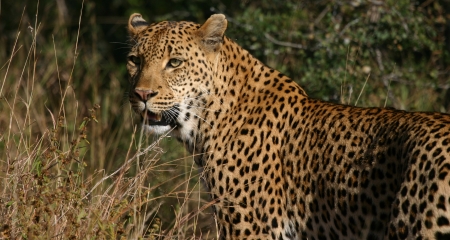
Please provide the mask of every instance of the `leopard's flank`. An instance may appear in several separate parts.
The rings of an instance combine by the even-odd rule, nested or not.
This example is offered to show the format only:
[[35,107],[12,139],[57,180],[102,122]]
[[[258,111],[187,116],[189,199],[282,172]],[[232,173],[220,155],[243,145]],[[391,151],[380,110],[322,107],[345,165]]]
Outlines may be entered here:
[[203,169],[202,177],[216,203],[214,207],[220,239],[450,239],[450,115],[439,113],[408,112],[381,108],[363,108],[334,104],[309,98],[302,88],[282,73],[265,65],[224,35],[227,25],[226,16],[219,14],[213,15],[202,25],[189,22],[164,22],[149,24],[138,14],[132,14],[127,27],[134,45],[128,56],[127,68],[131,77],[129,100],[135,112],[141,116],[145,130],[159,134],[168,132],[184,143],[194,155],[196,163]]

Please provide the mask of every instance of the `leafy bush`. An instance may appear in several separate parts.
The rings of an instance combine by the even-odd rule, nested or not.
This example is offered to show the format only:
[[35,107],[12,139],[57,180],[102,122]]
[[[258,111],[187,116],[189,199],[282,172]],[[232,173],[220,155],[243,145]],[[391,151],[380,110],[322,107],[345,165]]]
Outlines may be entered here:
[[442,106],[436,102],[448,104],[445,95],[449,87],[448,81],[449,47],[447,39],[449,33],[447,26],[448,17],[443,6],[438,1],[426,2],[402,0],[388,0],[386,1],[320,1],[316,2],[294,1],[256,1],[241,4],[243,12],[232,19],[234,24],[227,32],[239,43],[249,48],[253,54],[275,68],[280,69],[299,83],[313,97],[350,104],[355,104],[360,92],[359,106],[384,106],[388,97],[388,105],[403,109],[446,111],[450,106]]

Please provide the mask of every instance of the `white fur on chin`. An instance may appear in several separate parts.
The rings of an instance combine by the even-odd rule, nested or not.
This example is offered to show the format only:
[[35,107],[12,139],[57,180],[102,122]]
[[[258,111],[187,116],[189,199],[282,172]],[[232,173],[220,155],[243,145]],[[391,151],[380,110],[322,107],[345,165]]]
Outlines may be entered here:
[[168,126],[162,126],[156,125],[152,126],[148,125],[144,125],[143,128],[144,128],[144,132],[148,134],[152,134],[161,135],[165,134],[167,132],[172,129],[171,127],[167,125]]

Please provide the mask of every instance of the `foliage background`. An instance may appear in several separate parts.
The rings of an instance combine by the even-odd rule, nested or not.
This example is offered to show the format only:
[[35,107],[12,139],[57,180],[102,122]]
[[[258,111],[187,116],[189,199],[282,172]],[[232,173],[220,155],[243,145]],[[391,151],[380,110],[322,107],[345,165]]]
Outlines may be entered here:
[[[121,167],[130,155],[138,153],[142,147],[154,141],[156,137],[146,137],[140,142],[132,138],[136,124],[127,102],[128,83],[125,66],[125,57],[129,48],[126,25],[130,13],[139,12],[150,22],[165,20],[187,20],[202,23],[213,13],[225,13],[229,22],[227,35],[264,62],[290,76],[303,87],[311,97],[360,106],[387,106],[410,110],[450,112],[450,2],[442,0],[324,0],[316,1],[280,0],[237,1],[215,0],[178,0],[156,1],[134,0],[78,0],[0,1],[0,144],[1,176],[5,185],[0,201],[3,214],[20,210],[10,210],[12,190],[7,187],[14,175],[9,169],[30,153],[41,139],[60,129],[60,135],[48,140],[50,145],[55,143],[62,154],[74,147],[72,140],[79,135],[82,116],[91,116],[90,109],[99,104],[95,119],[99,122],[86,127],[87,142],[82,141],[76,145],[83,164],[60,165],[62,169],[70,170],[78,169],[80,180],[87,187],[86,179],[99,179]],[[148,210],[161,219],[163,229],[173,229],[182,217],[196,211],[198,215],[199,229],[192,227],[196,222],[185,226],[200,235],[215,228],[208,211],[197,211],[209,199],[203,197],[205,191],[198,182],[197,173],[188,153],[184,152],[183,147],[168,137],[159,142],[159,147],[148,153],[148,159],[158,159],[159,164],[150,170],[141,185],[150,189]],[[132,180],[142,169],[138,162],[135,167],[128,169],[127,176]],[[51,148],[42,148],[47,150],[37,151],[31,162],[41,161],[39,156]],[[124,200],[131,201],[135,196],[123,195]],[[49,177],[48,182],[50,191],[55,187]],[[114,223],[111,231],[117,233],[118,224]],[[26,170],[34,177],[36,168]],[[54,199],[64,202],[63,198],[47,198],[50,202]],[[30,178],[31,186],[36,183],[35,178]],[[114,180],[108,179],[104,184],[112,184]],[[79,200],[81,205],[93,203]],[[98,230],[97,223],[93,223],[92,228]],[[16,222],[6,229],[18,226]]]

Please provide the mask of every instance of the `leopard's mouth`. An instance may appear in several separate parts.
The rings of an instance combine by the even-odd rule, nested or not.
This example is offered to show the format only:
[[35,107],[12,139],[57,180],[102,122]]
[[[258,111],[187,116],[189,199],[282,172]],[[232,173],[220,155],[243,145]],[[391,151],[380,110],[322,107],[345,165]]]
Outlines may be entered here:
[[168,114],[159,113],[155,113],[148,110],[143,110],[145,111],[141,112],[141,119],[144,124],[152,126],[162,126],[173,125],[173,120],[168,118],[167,115]]

